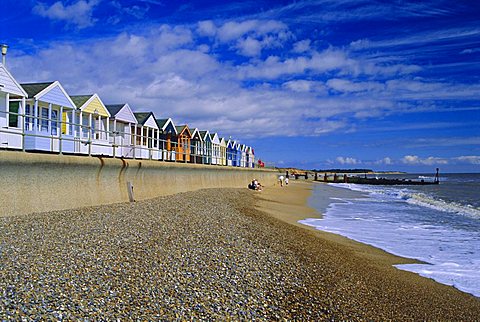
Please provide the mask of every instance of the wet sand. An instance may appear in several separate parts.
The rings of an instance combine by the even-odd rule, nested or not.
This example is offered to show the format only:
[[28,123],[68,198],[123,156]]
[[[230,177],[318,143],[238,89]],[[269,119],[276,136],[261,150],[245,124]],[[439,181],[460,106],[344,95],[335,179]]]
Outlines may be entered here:
[[[415,260],[396,256],[374,247],[351,240],[342,236],[317,230],[312,227],[301,224],[297,221],[307,218],[321,218],[322,214],[310,207],[308,201],[315,184],[322,185],[324,183],[315,183],[302,180],[291,180],[289,185],[282,188],[277,185],[266,190],[256,195],[256,203],[257,209],[277,220],[284,222],[309,242],[304,242],[306,252],[311,252],[312,261],[320,261],[327,264],[337,274],[349,276],[337,279],[333,294],[340,290],[345,290],[344,296],[349,304],[363,302],[362,308],[357,307],[362,314],[362,318],[372,318],[378,320],[380,317],[397,320],[411,319],[416,320],[468,320],[473,317],[475,321],[480,315],[480,299],[449,286],[444,285],[410,272],[402,271],[391,266],[397,264],[415,263]],[[316,200],[316,208],[325,209],[329,204],[332,191],[328,189],[329,195],[325,195]],[[349,309],[355,310],[355,306],[348,305]]]

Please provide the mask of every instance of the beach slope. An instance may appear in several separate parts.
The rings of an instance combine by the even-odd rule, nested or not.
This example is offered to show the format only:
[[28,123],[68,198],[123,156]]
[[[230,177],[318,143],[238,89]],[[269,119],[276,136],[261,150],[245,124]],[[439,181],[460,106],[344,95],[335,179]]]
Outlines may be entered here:
[[[209,189],[172,195],[144,201],[0,218],[0,290],[0,320],[20,320],[26,318],[36,320],[77,319],[100,320],[188,320],[195,319],[218,320],[366,320],[408,320],[474,320],[480,315],[480,301],[474,297],[407,272],[397,270],[358,251],[353,245],[340,243],[312,230],[282,219],[279,212],[274,216],[263,210],[272,208],[267,203],[275,203],[288,214],[293,211],[298,214],[305,209],[308,186],[293,185],[283,192],[280,187],[268,187],[262,193],[243,189]],[[282,207],[286,203],[295,208]]]

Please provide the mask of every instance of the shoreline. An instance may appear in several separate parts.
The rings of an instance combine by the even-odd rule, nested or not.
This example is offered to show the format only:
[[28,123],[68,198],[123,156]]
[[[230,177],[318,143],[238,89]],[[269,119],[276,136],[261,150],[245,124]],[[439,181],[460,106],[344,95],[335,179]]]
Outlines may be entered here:
[[[291,180],[289,186],[281,188],[277,185],[273,187],[269,187],[256,196],[257,201],[256,208],[275,218],[284,222],[301,228],[307,230],[322,239],[347,247],[356,253],[368,259],[379,261],[387,265],[409,264],[422,263],[415,259],[402,257],[389,253],[379,248],[353,240],[343,236],[336,234],[319,230],[311,226],[305,225],[298,221],[309,218],[322,218],[322,214],[309,205],[308,201],[313,192],[314,186],[322,183],[303,181],[297,181]],[[331,201],[329,201],[329,196],[325,196],[326,198],[320,202],[320,208],[326,209]]]

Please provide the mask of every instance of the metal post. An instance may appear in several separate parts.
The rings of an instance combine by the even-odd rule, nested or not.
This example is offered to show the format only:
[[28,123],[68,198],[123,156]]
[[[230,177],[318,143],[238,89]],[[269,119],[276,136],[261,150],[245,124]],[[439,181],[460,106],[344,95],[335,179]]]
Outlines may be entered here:
[[[60,106],[60,113],[58,117],[59,117],[58,123],[57,121],[57,126],[60,125],[59,134],[59,154],[62,154],[62,134],[63,116],[63,106]],[[67,123],[65,125],[66,131],[67,133],[67,126],[68,128]]]

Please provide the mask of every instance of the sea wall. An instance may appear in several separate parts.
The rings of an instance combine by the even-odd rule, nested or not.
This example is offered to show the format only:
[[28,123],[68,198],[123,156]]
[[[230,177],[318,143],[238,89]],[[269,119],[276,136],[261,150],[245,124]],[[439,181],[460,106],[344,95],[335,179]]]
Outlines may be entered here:
[[57,210],[129,201],[128,182],[133,186],[133,195],[136,200],[148,199],[159,196],[207,188],[232,187],[246,187],[254,177],[266,186],[275,184],[278,172],[266,169],[251,169],[220,166],[162,162],[160,161],[122,159],[31,153],[12,151],[0,151],[0,216],[22,215],[34,212]]

